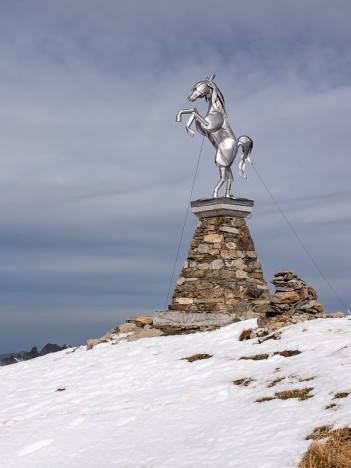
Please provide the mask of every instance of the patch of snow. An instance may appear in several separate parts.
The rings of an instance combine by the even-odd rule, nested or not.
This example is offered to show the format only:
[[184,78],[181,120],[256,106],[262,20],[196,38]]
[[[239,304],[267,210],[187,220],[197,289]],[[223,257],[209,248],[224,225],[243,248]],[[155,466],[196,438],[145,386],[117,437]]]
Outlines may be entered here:
[[[318,425],[351,426],[351,383],[350,377],[351,357],[351,319],[320,319],[284,328],[280,340],[267,340],[259,345],[258,340],[237,341],[242,330],[255,327],[255,320],[240,322],[211,332],[141,339],[135,342],[122,341],[118,344],[103,343],[88,351],[83,346],[72,352],[66,350],[0,369],[0,438],[1,466],[8,468],[96,468],[113,467],[134,468],[139,467],[162,468],[211,467],[270,468],[295,467],[310,443],[304,439]],[[276,391],[310,388],[312,397],[301,402],[297,399],[273,400],[257,403],[257,399],[274,396]],[[211,354],[211,358],[190,363],[182,358],[201,353]],[[239,358],[267,353],[270,358],[263,360],[243,360]],[[285,357],[273,353],[287,350],[300,350],[301,354]],[[252,378],[247,386],[234,385],[233,380]],[[346,398],[334,399],[335,393],[350,392]],[[272,387],[267,386],[276,379],[282,379]],[[336,403],[335,408],[325,409],[329,403]]]

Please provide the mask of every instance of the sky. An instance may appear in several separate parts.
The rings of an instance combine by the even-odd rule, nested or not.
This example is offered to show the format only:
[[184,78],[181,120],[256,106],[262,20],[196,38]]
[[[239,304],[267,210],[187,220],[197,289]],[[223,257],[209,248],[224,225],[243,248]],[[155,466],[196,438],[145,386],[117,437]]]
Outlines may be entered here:
[[[327,312],[351,308],[350,267],[350,201],[351,33],[349,25],[351,6],[349,0],[283,2],[279,0],[226,1],[135,1],[83,0],[52,2],[37,0],[3,0],[0,5],[0,99],[1,162],[0,166],[0,353],[43,346],[47,342],[76,345],[98,336],[133,315],[150,314],[164,308],[202,140],[202,136],[188,137],[184,123],[175,123],[175,114],[188,105],[187,97],[195,83],[214,73],[225,100],[229,121],[236,135],[248,134],[254,141],[253,161],[256,171],[247,167],[248,182],[238,177],[238,160],[233,163],[233,195],[255,200],[254,214],[248,223],[268,283],[279,269],[292,269],[317,290]],[[218,178],[213,147],[205,140],[192,196],[193,200],[210,196]],[[196,222],[196,217],[189,212],[171,290],[186,257]],[[313,264],[268,194],[260,176],[333,290]],[[201,115],[206,113],[206,103],[196,102]]]

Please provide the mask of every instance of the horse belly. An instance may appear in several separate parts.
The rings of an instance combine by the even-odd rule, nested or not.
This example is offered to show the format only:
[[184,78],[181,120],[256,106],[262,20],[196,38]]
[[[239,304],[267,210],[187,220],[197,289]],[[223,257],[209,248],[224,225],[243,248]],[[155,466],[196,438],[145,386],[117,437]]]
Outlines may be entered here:
[[224,140],[218,145],[218,149],[215,160],[216,165],[221,166],[231,166],[234,160],[238,150],[238,146],[235,139],[228,138]]

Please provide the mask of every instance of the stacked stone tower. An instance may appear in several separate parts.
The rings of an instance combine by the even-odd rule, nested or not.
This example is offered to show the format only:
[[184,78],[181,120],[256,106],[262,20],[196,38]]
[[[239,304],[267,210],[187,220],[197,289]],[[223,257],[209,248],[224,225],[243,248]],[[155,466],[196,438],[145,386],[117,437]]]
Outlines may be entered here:
[[221,325],[258,316],[265,311],[270,300],[269,289],[264,279],[262,269],[248,228],[244,218],[251,213],[253,202],[245,199],[216,198],[192,202],[192,211],[199,219],[190,247],[187,258],[180,273],[168,311],[158,312],[154,315],[154,324],[158,326],[176,326],[194,328],[206,326]]

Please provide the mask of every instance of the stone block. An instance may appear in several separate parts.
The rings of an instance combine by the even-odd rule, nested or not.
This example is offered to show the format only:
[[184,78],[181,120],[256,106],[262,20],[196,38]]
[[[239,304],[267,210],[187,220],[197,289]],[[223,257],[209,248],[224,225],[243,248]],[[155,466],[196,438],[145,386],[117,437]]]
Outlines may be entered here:
[[122,324],[118,326],[119,332],[123,333],[127,333],[134,332],[138,329],[138,326],[134,323],[127,323],[129,322]]
[[271,299],[272,302],[275,303],[282,304],[287,303],[291,303],[299,301],[300,297],[298,293],[294,291],[290,292],[278,292],[273,295]]
[[188,329],[216,326],[225,326],[237,320],[237,314],[229,313],[217,313],[213,312],[207,313],[185,313],[181,311],[166,312],[162,311],[160,312],[156,312],[153,317],[153,325],[157,327],[178,327]]
[[219,229],[220,231],[228,233],[236,234],[240,231],[236,228],[231,226],[220,226]]
[[206,304],[215,304],[220,302],[220,298],[197,298],[199,299],[194,299],[194,303],[197,304],[201,304],[199,303]]
[[221,234],[209,234],[204,236],[204,242],[211,243],[221,243],[223,240],[223,235]]
[[211,262],[209,268],[213,270],[219,270],[223,268],[224,266],[224,261],[221,259],[216,259]]
[[200,253],[208,253],[210,248],[208,244],[205,244],[203,243],[198,245],[197,250]]
[[139,339],[156,337],[164,335],[164,332],[156,328],[151,328],[147,329],[144,329],[138,333],[136,333],[127,337],[127,341],[131,341],[130,342],[139,340]]
[[242,270],[240,270],[238,269],[235,274],[236,274],[236,278],[241,279],[246,279],[248,277],[248,273]]
[[184,269],[182,272],[182,276],[189,279],[194,279],[203,277],[205,273],[204,272],[203,270],[188,269]]
[[319,312],[323,312],[324,308],[322,304],[319,303],[315,300],[313,300],[308,302],[302,306],[301,305],[301,310],[304,310],[313,309]]
[[[151,325],[153,322],[153,320],[151,316],[135,316],[137,317],[132,317],[127,319],[126,322],[129,324],[134,324],[139,327],[143,327],[147,325]],[[119,326],[120,331],[122,326],[127,324],[122,324],[124,325]]]
[[176,297],[174,300],[175,303],[184,305],[185,304],[191,304],[195,301],[194,300],[193,298],[180,297]]
[[237,251],[235,250],[223,250],[220,252],[220,256],[224,259],[229,260],[238,258],[237,257]]

